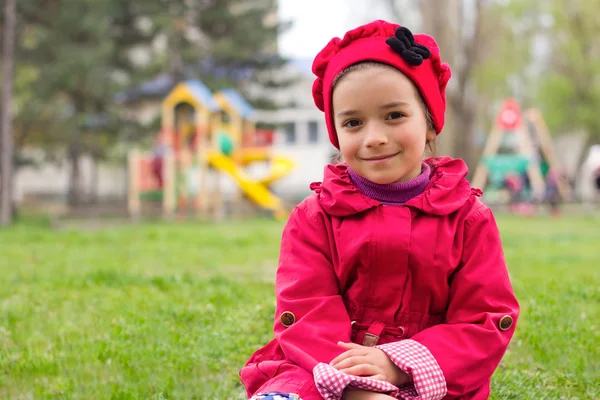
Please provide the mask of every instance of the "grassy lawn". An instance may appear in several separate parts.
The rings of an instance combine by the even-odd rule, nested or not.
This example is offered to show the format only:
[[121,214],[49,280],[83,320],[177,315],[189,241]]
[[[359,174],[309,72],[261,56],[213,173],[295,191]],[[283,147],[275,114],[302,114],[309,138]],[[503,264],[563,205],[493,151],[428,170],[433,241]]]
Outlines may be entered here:
[[[53,231],[44,225],[22,224],[0,234],[0,399],[244,399],[237,373],[251,352],[271,338],[271,320],[274,309],[273,280],[282,225],[269,220],[213,226],[196,224],[149,224],[98,231]],[[493,399],[600,399],[600,218],[538,219],[525,220],[514,217],[498,217],[512,279],[523,309],[515,340],[493,380]]]

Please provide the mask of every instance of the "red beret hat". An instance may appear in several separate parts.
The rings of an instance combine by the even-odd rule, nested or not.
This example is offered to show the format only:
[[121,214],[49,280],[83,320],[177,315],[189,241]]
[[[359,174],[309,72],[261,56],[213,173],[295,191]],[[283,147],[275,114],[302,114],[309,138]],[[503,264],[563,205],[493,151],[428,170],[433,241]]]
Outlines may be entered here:
[[316,105],[325,115],[331,143],[338,149],[339,145],[332,115],[332,85],[337,75],[349,66],[365,61],[374,61],[390,65],[402,72],[417,86],[432,116],[435,130],[439,134],[443,128],[446,103],[446,86],[451,76],[450,67],[441,61],[438,46],[432,37],[422,34],[413,35],[407,28],[381,20],[377,20],[347,32],[343,39],[333,38],[318,54],[313,62],[312,71],[317,77],[313,85],[313,98]]

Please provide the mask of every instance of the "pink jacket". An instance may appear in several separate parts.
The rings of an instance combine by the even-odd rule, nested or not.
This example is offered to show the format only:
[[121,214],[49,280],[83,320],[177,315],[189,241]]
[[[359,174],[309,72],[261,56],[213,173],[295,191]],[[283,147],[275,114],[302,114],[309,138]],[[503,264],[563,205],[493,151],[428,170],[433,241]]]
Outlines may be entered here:
[[[273,341],[255,352],[239,374],[248,394],[274,391],[298,393],[303,400],[340,397],[325,395],[327,382],[320,382],[325,365],[345,350],[335,344],[344,340],[367,345],[382,345],[392,360],[413,376],[415,387],[409,388],[414,397],[397,392],[391,394],[400,398],[488,399],[491,376],[499,364],[513,335],[519,311],[507,271],[499,234],[492,212],[478,198],[482,192],[471,188],[466,178],[467,168],[462,160],[447,158],[426,161],[432,166],[430,183],[424,192],[400,207],[382,206],[379,202],[361,194],[351,182],[345,164],[328,166],[322,183],[311,184],[313,194],[295,208],[284,230],[276,282],[276,308]],[[423,381],[431,373],[439,375],[437,395],[427,395]],[[408,358],[409,349],[417,349],[433,369],[426,371]]]

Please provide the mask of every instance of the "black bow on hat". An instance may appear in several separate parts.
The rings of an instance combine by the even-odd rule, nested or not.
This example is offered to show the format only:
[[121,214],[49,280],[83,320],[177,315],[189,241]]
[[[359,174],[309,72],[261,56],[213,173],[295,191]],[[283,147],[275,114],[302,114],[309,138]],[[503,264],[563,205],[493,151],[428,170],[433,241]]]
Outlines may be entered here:
[[395,36],[387,38],[385,42],[409,64],[415,66],[421,65],[424,60],[430,58],[430,52],[428,48],[420,44],[415,43],[413,35],[409,29],[405,27],[398,27],[395,32]]

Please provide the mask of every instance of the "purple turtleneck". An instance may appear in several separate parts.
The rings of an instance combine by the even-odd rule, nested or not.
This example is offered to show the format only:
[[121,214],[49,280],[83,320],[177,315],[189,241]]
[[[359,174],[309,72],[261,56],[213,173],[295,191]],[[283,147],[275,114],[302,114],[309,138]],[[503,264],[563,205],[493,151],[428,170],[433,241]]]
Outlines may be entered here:
[[348,167],[348,171],[352,182],[361,193],[380,202],[385,205],[392,206],[401,206],[406,202],[422,193],[430,182],[430,168],[428,164],[422,163],[422,173],[417,177],[408,181],[388,184],[376,184],[364,178]]

